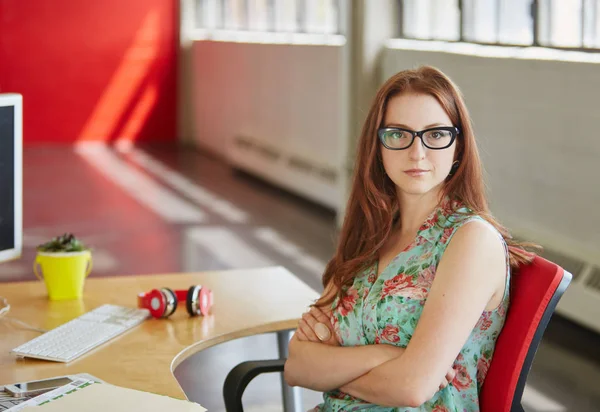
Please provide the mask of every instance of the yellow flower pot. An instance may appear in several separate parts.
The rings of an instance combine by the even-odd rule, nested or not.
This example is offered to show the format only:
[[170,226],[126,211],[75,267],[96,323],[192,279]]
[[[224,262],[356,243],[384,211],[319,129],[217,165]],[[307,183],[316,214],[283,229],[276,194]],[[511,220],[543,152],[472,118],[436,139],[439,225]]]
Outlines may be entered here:
[[66,300],[79,299],[82,297],[85,278],[88,276],[92,269],[92,261],[91,250],[78,252],[38,252],[36,258],[34,265],[34,272],[38,279],[45,282],[48,294],[50,300]]

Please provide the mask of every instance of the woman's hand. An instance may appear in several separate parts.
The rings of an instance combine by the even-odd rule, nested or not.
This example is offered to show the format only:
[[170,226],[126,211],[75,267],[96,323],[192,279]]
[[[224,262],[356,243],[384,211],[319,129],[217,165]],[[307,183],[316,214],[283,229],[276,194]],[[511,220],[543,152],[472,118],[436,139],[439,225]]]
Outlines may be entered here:
[[308,312],[304,313],[297,329],[296,334],[300,341],[307,341],[326,344],[332,346],[340,346],[330,320],[330,312],[320,308],[313,306]]
[[446,374],[442,382],[439,387],[439,391],[447,387],[449,383],[453,381],[456,375],[456,371],[452,366],[449,371]]

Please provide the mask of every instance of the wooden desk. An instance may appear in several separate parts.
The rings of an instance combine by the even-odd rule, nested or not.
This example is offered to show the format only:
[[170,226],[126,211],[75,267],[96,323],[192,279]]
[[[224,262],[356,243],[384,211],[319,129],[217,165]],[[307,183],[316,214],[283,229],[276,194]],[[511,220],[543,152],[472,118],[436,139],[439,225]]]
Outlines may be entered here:
[[39,335],[39,333],[23,329],[13,322],[0,321],[0,385],[16,382],[40,379],[66,374],[89,373],[111,384],[184,399],[185,395],[173,375],[173,371],[182,361],[201,350],[226,341],[261,333],[284,331],[296,328],[299,317],[319,295],[281,266],[262,269],[204,272],[196,273],[96,278],[87,278],[83,299],[79,301],[48,301],[44,283],[38,281],[30,282],[0,283],[0,296],[7,298],[11,308],[8,316],[48,330],[106,303],[132,307],[137,306],[137,294],[155,288],[185,289],[194,284],[205,285],[213,290],[215,303],[211,314],[206,317],[189,317],[184,306],[180,304],[172,318],[158,320],[152,319],[67,364],[17,357],[8,353],[11,349]]

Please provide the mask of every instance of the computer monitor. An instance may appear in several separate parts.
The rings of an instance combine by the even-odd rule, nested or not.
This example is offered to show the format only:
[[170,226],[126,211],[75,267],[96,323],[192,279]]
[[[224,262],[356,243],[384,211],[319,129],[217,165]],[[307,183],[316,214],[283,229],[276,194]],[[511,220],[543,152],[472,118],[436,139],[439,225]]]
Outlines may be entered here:
[[0,262],[17,258],[21,256],[22,248],[22,96],[18,94],[0,94]]

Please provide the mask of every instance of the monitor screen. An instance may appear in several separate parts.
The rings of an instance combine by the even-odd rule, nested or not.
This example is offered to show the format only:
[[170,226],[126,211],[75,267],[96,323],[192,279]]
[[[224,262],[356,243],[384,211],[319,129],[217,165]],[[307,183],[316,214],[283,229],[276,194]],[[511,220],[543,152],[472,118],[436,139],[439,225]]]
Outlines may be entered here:
[[14,234],[15,226],[15,221],[14,217],[15,211],[15,183],[14,168],[15,164],[14,153],[14,118],[15,106],[0,107],[0,250],[15,249],[15,238]]
[[22,96],[17,94],[0,94],[0,262],[20,257],[22,248]]

